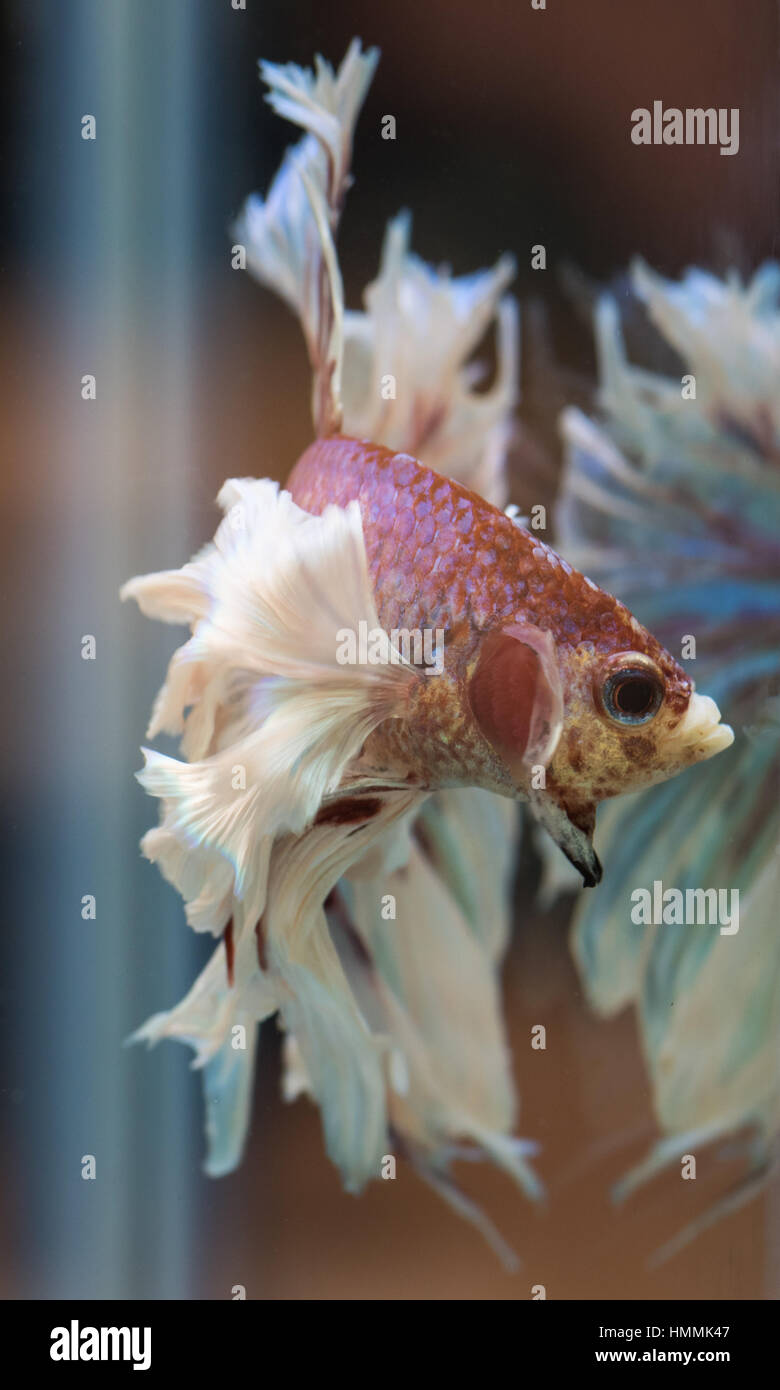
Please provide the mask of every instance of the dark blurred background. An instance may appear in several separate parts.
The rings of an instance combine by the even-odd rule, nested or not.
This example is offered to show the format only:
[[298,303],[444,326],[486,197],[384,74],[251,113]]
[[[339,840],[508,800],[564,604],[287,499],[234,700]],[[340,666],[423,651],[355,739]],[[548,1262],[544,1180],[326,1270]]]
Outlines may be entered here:
[[[636,252],[672,276],[688,265],[749,270],[778,250],[778,10],[773,0],[552,1],[540,12],[526,0],[394,0],[393,5],[248,0],[244,12],[225,0],[11,0],[4,6],[0,133],[5,214],[0,232],[0,348],[4,444],[0,474],[4,670],[2,1026],[0,1189],[4,1226],[1,1287],[6,1297],[229,1297],[236,1283],[252,1298],[524,1298],[541,1282],[551,1298],[750,1298],[780,1293],[780,1255],[765,1198],[722,1223],[658,1271],[647,1267],[650,1253],[722,1192],[735,1170],[713,1158],[694,1185],[661,1178],[616,1213],[607,1188],[655,1136],[649,1095],[630,1017],[599,1025],[585,1010],[566,944],[567,904],[542,917],[529,905],[534,869],[527,853],[518,878],[516,939],[506,971],[506,1007],[522,1100],[521,1133],[539,1139],[550,1202],[539,1214],[497,1173],[470,1169],[463,1179],[526,1260],[519,1275],[506,1276],[480,1240],[407,1172],[356,1199],[345,1196],[323,1152],[317,1115],[307,1102],[281,1105],[276,1026],[265,1026],[251,1142],[241,1171],[216,1183],[201,1176],[201,1090],[183,1046],[123,1050],[123,1040],[147,1015],[181,998],[203,955],[174,894],[136,849],[157,811],[133,780],[150,705],[178,636],[119,606],[117,588],[131,574],[182,563],[215,529],[214,495],[227,475],[285,475],[310,437],[308,368],[296,323],[273,297],[230,267],[228,226],[249,191],[265,189],[293,132],[263,101],[256,60],[339,62],[353,34],[383,53],[359,126],[340,249],[349,304],[375,274],[384,223],[404,205],[414,210],[414,249],[463,273],[515,253],[524,329],[522,435],[513,457],[514,498],[524,505],[554,486],[557,408],[586,390],[595,370],[591,336],[570,284],[612,279]],[[629,139],[631,109],[664,105],[740,108],[740,153],[723,158],[716,147],[635,147]],[[542,1012],[553,1042],[543,1054],[527,1049],[528,1030]],[[380,139],[381,116],[397,117],[397,141]],[[547,271],[529,268],[535,243],[547,246]],[[81,377],[96,374],[97,400],[81,400]],[[97,140],[81,140],[82,115],[96,116]],[[96,920],[81,919],[83,895],[96,895]],[[96,1180],[81,1179],[84,1154],[96,1156]],[[96,637],[96,660],[81,660],[84,635]]]

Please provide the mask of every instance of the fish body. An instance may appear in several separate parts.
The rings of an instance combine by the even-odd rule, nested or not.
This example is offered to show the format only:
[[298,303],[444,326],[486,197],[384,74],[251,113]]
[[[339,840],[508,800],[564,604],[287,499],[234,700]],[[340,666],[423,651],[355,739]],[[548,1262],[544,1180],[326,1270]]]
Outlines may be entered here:
[[[590,844],[598,801],[664,779],[732,742],[713,702],[694,693],[693,681],[623,604],[578,572],[539,539],[475,493],[405,454],[345,437],[319,439],[304,452],[287,483],[293,499],[303,510],[320,515],[329,504],[359,503],[368,565],[378,614],[384,630],[442,630],[445,636],[442,675],[418,681],[411,694],[404,718],[386,720],[368,739],[363,757],[383,773],[425,786],[478,785],[501,794],[531,799],[540,818],[588,880],[597,881],[600,872]],[[659,703],[648,719],[641,708],[621,710],[605,706],[604,689],[625,674],[622,689],[644,685]]]

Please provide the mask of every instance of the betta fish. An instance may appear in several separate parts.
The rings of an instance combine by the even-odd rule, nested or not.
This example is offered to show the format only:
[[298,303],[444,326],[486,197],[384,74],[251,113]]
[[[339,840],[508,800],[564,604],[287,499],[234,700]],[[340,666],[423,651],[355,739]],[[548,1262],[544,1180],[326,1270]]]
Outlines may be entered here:
[[[505,290],[512,261],[461,280],[426,267],[408,250],[409,220],[404,215],[389,226],[378,279],[366,292],[364,314],[345,310],[335,240],[350,176],[353,128],[379,56],[354,42],[337,72],[318,57],[314,71],[262,63],[272,106],[306,132],[284,161],[266,199],[250,198],[233,233],[256,277],[281,292],[300,319],[313,369],[315,440],[293,467],[285,491],[267,480],[231,480],[219,494],[225,516],[212,543],[181,569],[134,579],[124,589],[149,616],[190,625],[191,637],[174,656],[148,731],[182,735],[183,761],[147,751],[141,784],[161,801],[161,823],[144,838],[143,851],[182,892],[190,925],[219,939],[217,950],[184,1002],[144,1024],[139,1038],[179,1037],[192,1045],[207,1078],[209,1173],[227,1173],[240,1159],[247,1123],[258,1022],[275,1013],[285,1034],[285,1094],[311,1093],[321,1107],[326,1146],[350,1191],[377,1177],[388,1154],[404,1156],[500,1247],[500,1241],[450,1179],[449,1164],[466,1150],[495,1159],[533,1197],[541,1190],[524,1141],[514,1138],[515,1102],[500,1013],[498,978],[512,858],[506,809],[523,800],[590,886],[602,876],[592,837],[599,801],[664,780],[731,743],[716,707],[629,611],[502,511],[503,463],[515,393],[516,315]],[[492,389],[476,392],[471,352],[492,323],[497,331],[498,367]],[[344,633],[372,635],[368,660],[343,661]],[[443,661],[432,666],[411,636],[443,633]]]

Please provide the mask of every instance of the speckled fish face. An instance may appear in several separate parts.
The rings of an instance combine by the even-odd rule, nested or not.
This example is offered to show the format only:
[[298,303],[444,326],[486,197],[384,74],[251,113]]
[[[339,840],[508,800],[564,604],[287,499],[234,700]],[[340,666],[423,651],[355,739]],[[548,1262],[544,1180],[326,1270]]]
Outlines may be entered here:
[[587,819],[587,808],[607,798],[659,782],[729,746],[734,735],[721,721],[715,701],[695,693],[693,683],[679,665],[619,602],[573,571],[570,579],[582,588],[577,607],[584,617],[577,641],[559,641],[558,655],[564,692],[563,730],[547,771],[547,788],[574,819]]
[[598,801],[665,779],[727,746],[733,738],[712,700],[696,694],[686,673],[625,608],[494,506],[409,457],[364,442],[335,438],[312,444],[294,469],[288,486],[300,506],[314,512],[357,499],[360,506],[368,561],[380,620],[386,629],[426,629],[444,632],[443,675],[419,682],[404,719],[389,721],[372,735],[367,750],[376,764],[431,786],[477,784],[505,794],[527,795],[536,813],[590,883],[601,873],[590,844]]

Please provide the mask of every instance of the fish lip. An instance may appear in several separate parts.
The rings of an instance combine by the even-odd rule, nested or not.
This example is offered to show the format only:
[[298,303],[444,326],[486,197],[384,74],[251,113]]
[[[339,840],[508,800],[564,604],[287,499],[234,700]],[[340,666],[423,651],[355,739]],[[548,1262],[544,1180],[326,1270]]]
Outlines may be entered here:
[[719,709],[716,703],[711,697],[694,692],[682,720],[676,729],[674,737],[685,745],[686,749],[693,752],[697,760],[707,759],[729,747],[734,741],[734,732],[730,726],[722,723]]
[[706,735],[700,745],[705,757],[711,757],[729,747],[733,744],[735,736],[732,727],[726,724],[719,724]]

